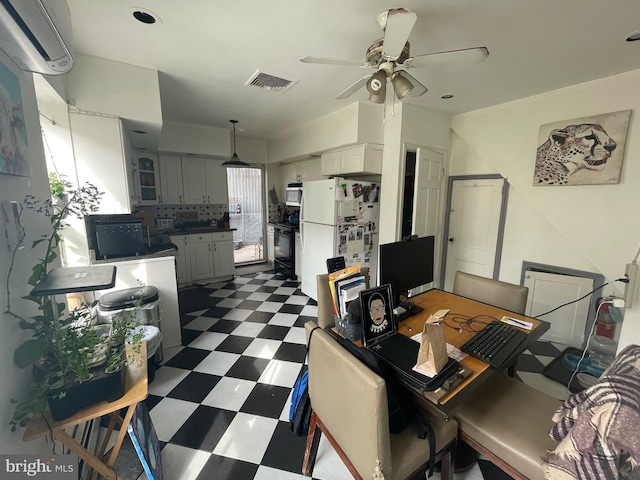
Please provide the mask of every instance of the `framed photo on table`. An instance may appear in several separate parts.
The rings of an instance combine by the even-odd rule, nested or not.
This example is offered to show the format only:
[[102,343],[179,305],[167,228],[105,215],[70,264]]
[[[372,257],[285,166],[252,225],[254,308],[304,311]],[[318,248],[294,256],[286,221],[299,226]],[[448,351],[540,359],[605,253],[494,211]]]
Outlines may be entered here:
[[364,290],[359,293],[359,298],[362,315],[362,325],[363,333],[362,338],[364,346],[370,346],[380,341],[384,338],[396,332],[396,322],[393,312],[391,286],[388,284]]

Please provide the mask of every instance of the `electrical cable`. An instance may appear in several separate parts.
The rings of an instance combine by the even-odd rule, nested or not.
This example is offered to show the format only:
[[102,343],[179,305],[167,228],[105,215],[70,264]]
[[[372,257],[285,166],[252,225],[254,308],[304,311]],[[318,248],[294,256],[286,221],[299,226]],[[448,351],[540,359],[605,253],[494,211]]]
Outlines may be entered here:
[[570,386],[575,376],[579,371],[580,365],[586,356],[590,341],[595,329],[597,322],[598,316],[602,306],[605,304],[611,304],[613,303],[612,299],[611,301],[607,300],[600,303],[597,308],[594,321],[587,339],[586,345],[583,350],[581,357],[576,366],[575,370],[571,376],[566,386],[570,393]]
[[[531,318],[538,318],[553,312],[565,306],[567,306],[577,302],[591,295],[605,286],[610,284],[610,281],[597,287],[585,295],[579,298],[561,305],[552,309],[548,311],[537,315]],[[629,279],[622,277],[615,280],[614,281],[625,283],[629,283]],[[639,252],[640,255],[640,249]]]

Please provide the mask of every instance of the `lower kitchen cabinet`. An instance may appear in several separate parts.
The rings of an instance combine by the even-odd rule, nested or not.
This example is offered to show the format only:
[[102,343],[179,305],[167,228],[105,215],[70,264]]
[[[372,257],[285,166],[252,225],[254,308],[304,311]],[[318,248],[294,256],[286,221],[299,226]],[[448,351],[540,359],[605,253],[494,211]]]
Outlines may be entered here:
[[267,255],[268,261],[272,266],[274,263],[274,255],[275,237],[274,226],[270,224],[267,227]]
[[211,234],[198,234],[194,235],[190,235],[190,243],[189,247],[191,267],[191,280],[194,281],[210,279],[214,277],[213,251],[212,247]]
[[233,276],[235,272],[234,250],[233,241],[231,240],[220,240],[212,242],[213,248],[213,254],[214,278]]
[[184,284],[199,281],[207,281],[234,277],[235,267],[232,231],[171,236],[171,241],[178,246],[177,268],[178,272],[178,284]]
[[178,246],[178,251],[176,256],[177,284],[185,284],[191,282],[190,252],[189,249],[189,235],[181,235],[179,236],[170,236],[171,242]]

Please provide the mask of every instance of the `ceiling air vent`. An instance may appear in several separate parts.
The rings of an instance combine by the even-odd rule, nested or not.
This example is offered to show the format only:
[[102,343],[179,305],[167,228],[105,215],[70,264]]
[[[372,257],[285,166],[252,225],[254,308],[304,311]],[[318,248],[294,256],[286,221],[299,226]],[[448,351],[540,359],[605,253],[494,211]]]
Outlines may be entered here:
[[279,93],[281,93],[285,91],[295,84],[298,80],[291,80],[257,70],[251,78],[245,83],[248,85]]

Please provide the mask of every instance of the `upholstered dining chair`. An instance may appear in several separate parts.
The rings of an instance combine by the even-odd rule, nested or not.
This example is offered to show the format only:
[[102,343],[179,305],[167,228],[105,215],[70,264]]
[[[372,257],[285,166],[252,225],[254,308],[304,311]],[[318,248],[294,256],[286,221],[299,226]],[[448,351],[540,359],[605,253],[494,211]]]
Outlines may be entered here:
[[[309,394],[313,411],[311,418],[303,467],[303,475],[311,476],[321,434],[325,436],[355,479],[411,479],[424,478],[429,465],[430,453],[429,440],[419,438],[415,427],[410,426],[398,434],[390,434],[386,386],[385,381],[340,345],[330,332],[318,328],[311,337],[309,348]],[[436,438],[435,461],[441,460],[441,479],[452,479],[454,455],[458,425],[455,420],[444,421],[441,417],[424,412],[431,423]],[[308,321],[305,325],[308,339],[311,330],[317,325]]]
[[452,293],[520,314],[524,314],[526,308],[528,293],[528,287],[517,285],[459,271],[457,271],[454,280]]

